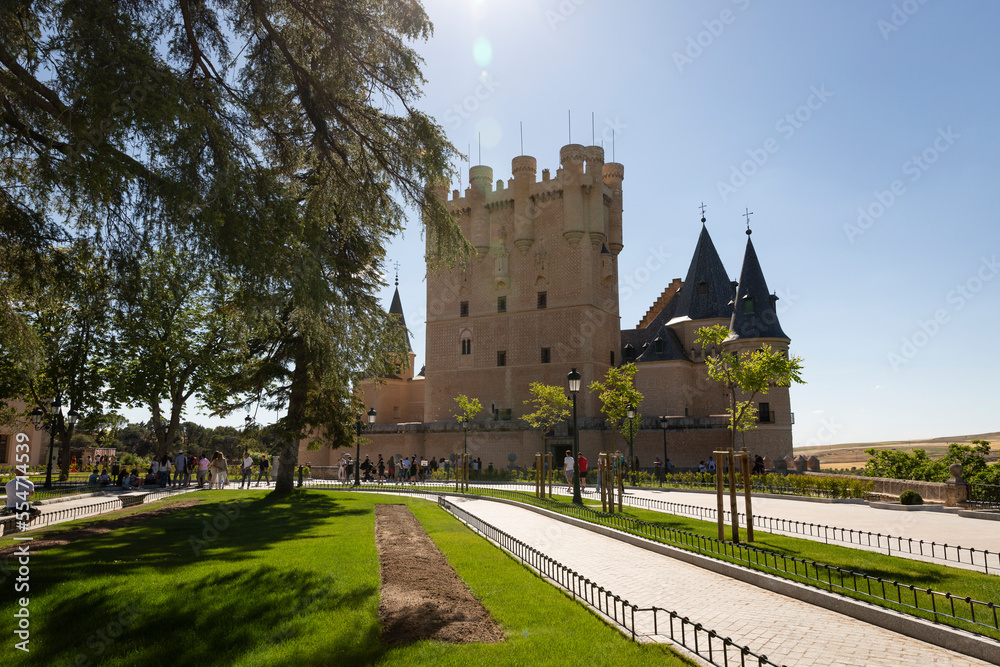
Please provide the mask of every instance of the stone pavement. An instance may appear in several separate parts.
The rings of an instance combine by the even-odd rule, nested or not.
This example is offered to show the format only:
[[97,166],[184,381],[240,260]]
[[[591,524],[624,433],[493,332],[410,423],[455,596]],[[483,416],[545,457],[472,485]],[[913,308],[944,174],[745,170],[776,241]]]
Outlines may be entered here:
[[[634,604],[669,608],[782,665],[862,666],[939,665],[960,666],[989,664],[876,626],[763,589],[517,507],[496,502],[451,497],[451,501],[464,510],[527,543]],[[652,631],[650,618],[646,632]]]

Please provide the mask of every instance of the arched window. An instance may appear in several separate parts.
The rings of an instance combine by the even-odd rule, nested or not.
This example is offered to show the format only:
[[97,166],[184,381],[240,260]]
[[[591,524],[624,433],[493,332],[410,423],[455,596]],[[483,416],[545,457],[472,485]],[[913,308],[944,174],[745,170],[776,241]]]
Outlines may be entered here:
[[464,329],[461,334],[461,355],[471,355],[471,351],[472,335],[470,329]]

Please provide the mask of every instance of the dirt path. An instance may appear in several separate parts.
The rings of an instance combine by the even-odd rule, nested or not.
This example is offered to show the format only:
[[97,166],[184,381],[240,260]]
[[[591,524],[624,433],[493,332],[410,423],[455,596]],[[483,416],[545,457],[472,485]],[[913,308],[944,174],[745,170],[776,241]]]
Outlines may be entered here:
[[383,630],[383,641],[387,644],[402,644],[424,639],[430,639],[453,643],[493,643],[503,641],[503,632],[457,575],[406,505],[377,504],[375,508],[376,522],[376,540],[381,566],[381,590],[379,614]]
[[[185,500],[154,509],[96,523],[81,528],[73,529],[47,537],[36,538],[29,543],[32,554],[45,549],[66,545],[73,542],[109,532],[116,529],[130,526],[198,504],[201,500]],[[0,549],[0,558],[16,552],[19,546],[15,545]]]

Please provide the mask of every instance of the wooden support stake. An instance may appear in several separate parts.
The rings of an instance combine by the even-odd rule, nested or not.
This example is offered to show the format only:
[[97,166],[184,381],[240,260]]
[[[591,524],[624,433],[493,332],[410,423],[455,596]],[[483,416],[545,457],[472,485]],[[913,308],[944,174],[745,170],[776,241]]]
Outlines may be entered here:
[[735,467],[734,463],[735,459],[733,450],[727,451],[727,458],[729,473],[729,485],[731,513],[732,537],[732,541],[738,544],[740,540],[739,533],[739,525],[738,508],[735,487]]
[[751,474],[750,476],[751,461],[750,454],[744,446],[741,450],[741,455],[743,459],[742,468],[744,488],[746,515],[746,522],[747,542],[754,542],[753,527],[753,517],[751,499]]
[[723,487],[723,467],[721,464],[721,456],[725,456],[726,452],[713,451],[713,455],[716,462],[716,479],[717,501],[717,516],[718,540],[725,540],[724,512]]

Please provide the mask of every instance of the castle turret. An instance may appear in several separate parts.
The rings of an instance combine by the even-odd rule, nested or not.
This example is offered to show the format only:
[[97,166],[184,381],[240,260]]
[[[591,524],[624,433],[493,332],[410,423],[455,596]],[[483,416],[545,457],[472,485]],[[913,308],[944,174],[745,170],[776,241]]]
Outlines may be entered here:
[[478,257],[482,258],[490,250],[490,240],[489,215],[485,206],[487,193],[492,191],[492,185],[493,171],[491,167],[479,165],[470,168],[470,190],[467,199],[471,210],[470,241],[475,248]]
[[611,201],[608,214],[607,233],[607,244],[610,251],[617,256],[623,248],[622,225],[622,214],[623,210],[622,197],[622,182],[624,178],[624,168],[622,164],[615,162],[604,163],[602,169],[603,181],[611,190]]
[[587,230],[587,222],[584,217],[584,203],[582,187],[584,174],[585,150],[583,146],[578,144],[567,144],[560,149],[560,159],[562,167],[560,174],[563,184],[563,201],[564,205],[563,236],[573,246],[577,245]]
[[783,339],[786,344],[790,341],[781,328],[775,308],[777,296],[770,294],[750,236],[752,232],[748,228],[746,249],[730,325],[731,333],[729,340],[733,341],[751,338],[760,338]]
[[398,288],[398,274],[397,274],[395,291],[391,303],[389,310],[389,314],[397,316],[398,320],[404,331],[406,337],[408,357],[408,364],[401,364],[400,375],[402,379],[408,379],[413,377],[415,354],[412,348],[408,329],[407,329]]
[[608,214],[604,202],[604,184],[603,180],[604,150],[601,146],[589,146],[584,149],[586,158],[586,175],[584,191],[586,204],[585,209],[588,229],[591,245],[596,248],[602,247],[606,241],[607,223]]
[[512,168],[513,180],[512,191],[514,203],[514,244],[522,254],[526,253],[532,245],[535,239],[535,219],[536,211],[530,199],[531,189],[535,181],[537,162],[535,158],[530,156],[519,156],[512,159]]

